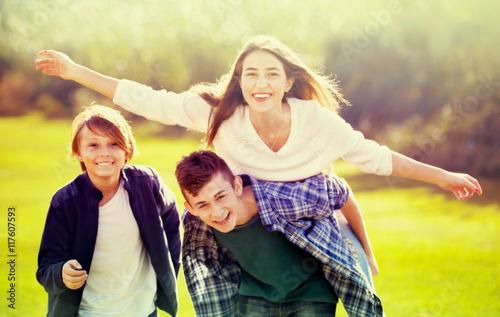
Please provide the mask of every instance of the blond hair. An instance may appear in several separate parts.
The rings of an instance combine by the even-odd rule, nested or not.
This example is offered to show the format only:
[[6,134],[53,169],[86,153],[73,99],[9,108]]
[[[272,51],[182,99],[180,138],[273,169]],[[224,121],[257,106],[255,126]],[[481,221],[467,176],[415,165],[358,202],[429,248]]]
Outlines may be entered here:
[[[124,151],[128,160],[130,160],[136,150],[135,140],[130,126],[123,116],[117,111],[111,108],[99,105],[92,105],[79,114],[74,120],[72,124],[70,148],[72,157],[80,153],[81,132],[84,127],[97,134],[109,137],[111,139]],[[82,171],[87,171],[84,163],[80,162]]]

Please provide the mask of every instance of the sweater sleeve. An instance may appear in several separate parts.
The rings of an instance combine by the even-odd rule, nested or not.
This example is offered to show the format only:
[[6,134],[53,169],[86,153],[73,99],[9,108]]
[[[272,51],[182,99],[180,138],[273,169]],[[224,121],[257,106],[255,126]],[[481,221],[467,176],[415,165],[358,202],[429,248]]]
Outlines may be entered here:
[[317,147],[324,148],[322,152],[326,154],[327,161],[333,162],[340,158],[354,165],[364,172],[380,175],[390,175],[392,172],[392,159],[391,150],[386,146],[381,145],[375,141],[365,138],[362,133],[353,129],[354,128],[338,115],[325,108],[317,108],[318,114],[316,111],[315,120],[322,131],[317,131],[315,138],[319,143]]
[[168,247],[170,252],[172,263],[173,263],[176,275],[178,274],[180,267],[181,241],[180,232],[180,225],[179,212],[178,210],[175,196],[171,189],[165,185],[161,177],[157,172],[153,170],[156,177],[156,186],[154,195],[160,208],[160,216],[167,239]]
[[211,109],[211,106],[206,102],[197,94],[189,92],[184,92],[179,94],[162,90],[154,90],[150,87],[128,80],[121,80],[118,85],[113,101],[114,103],[131,112],[144,117],[150,120],[159,122],[168,125],[179,125],[186,128],[206,133]]
[[36,277],[38,281],[44,288],[47,293],[52,294],[60,293],[68,289],[63,282],[62,273],[62,268],[64,264],[69,258],[69,250],[68,241],[70,241],[67,228],[64,221],[59,218],[55,208],[51,205],[48,212],[38,257],[38,268],[36,273]]

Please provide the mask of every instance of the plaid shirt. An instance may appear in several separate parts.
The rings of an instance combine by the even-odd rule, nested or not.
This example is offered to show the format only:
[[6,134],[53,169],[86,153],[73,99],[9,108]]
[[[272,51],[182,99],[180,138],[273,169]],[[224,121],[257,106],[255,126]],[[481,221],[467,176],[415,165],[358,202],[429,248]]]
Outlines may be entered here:
[[[339,209],[347,200],[349,193],[348,187],[341,180],[320,174],[299,182],[263,182],[250,178],[262,223],[270,231],[277,231],[283,233],[289,241],[308,252],[323,264],[324,275],[343,304],[349,316],[384,316],[380,299],[373,291],[349,249],[341,237],[339,227],[334,215],[334,210]],[[213,236],[212,229],[198,218],[183,210],[184,239],[182,249],[182,262],[187,285],[197,316],[235,316],[236,299],[240,280],[241,267],[232,253],[217,243]]]

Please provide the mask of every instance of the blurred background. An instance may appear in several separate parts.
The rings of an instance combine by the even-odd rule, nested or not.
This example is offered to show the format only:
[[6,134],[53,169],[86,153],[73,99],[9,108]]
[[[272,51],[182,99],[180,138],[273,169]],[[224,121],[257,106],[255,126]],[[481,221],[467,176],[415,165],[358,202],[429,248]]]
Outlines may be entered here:
[[[0,300],[0,316],[44,316],[46,307],[46,294],[34,278],[38,248],[46,212],[52,194],[80,172],[77,163],[66,158],[71,118],[93,102],[113,106],[111,101],[73,82],[43,75],[34,69],[39,50],[54,49],[64,52],[77,62],[109,76],[134,80],[161,89],[182,92],[198,82],[213,82],[228,70],[242,44],[254,34],[272,34],[294,50],[313,68],[318,68],[336,78],[352,106],[341,108],[341,116],[366,136],[420,161],[454,171],[468,173],[480,179],[486,194],[464,202],[456,201],[451,194],[408,181],[365,175],[350,166],[340,165],[338,174],[348,179],[362,208],[381,271],[375,282],[389,316],[497,316],[500,312],[499,217],[498,178],[500,174],[500,45],[499,2],[494,0],[468,1],[374,0],[370,1],[216,0],[96,0],[82,1],[60,0],[0,0],[0,213],[2,226],[7,226],[7,208],[15,208],[18,221],[16,247],[18,258],[17,310],[7,309],[7,300]],[[193,135],[178,127],[166,127],[123,112],[132,123],[141,153],[132,163],[153,165],[181,200],[172,172],[178,159],[198,147],[201,136]],[[194,315],[182,277],[180,281],[181,317]],[[2,250],[0,277],[3,286],[9,270]],[[1,241],[7,240],[7,233],[1,229]]]
[[301,55],[311,67],[320,68],[338,79],[341,87],[353,106],[342,109],[342,116],[365,135],[419,160],[452,170],[465,171],[477,176],[498,176],[500,172],[499,152],[500,144],[500,55],[497,51],[499,46],[500,20],[496,17],[500,4],[493,0],[474,2],[461,0],[423,1],[342,1],[320,0],[307,2],[287,0],[273,1],[213,0],[163,1],[101,0],[79,1],[59,0],[37,1],[33,0],[13,1],[0,1],[0,116],[19,116],[31,111],[41,111],[48,119],[64,117],[70,118],[91,100],[101,100],[77,84],[43,76],[33,69],[38,50],[53,49],[63,51],[77,62],[110,76],[135,80],[155,87],[181,92],[201,81],[212,82],[228,70],[243,42],[253,35],[267,33],[274,35]]

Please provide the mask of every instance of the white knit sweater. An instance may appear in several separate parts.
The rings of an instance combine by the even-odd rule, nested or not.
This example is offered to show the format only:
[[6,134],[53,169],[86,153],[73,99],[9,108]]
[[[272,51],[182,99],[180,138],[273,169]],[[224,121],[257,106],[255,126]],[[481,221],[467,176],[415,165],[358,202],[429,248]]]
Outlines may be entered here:
[[[318,102],[288,98],[291,111],[291,128],[290,135],[286,143],[278,152],[274,152],[261,140],[250,121],[247,105],[238,107],[233,115],[221,125],[214,141],[215,150],[228,164],[235,174],[247,174],[259,180],[276,181],[293,181],[303,179],[319,173],[340,158],[353,164],[364,172],[390,176],[392,172],[392,162],[391,151],[385,146],[381,146],[374,141],[365,139],[361,133],[355,130],[338,115],[323,107]],[[168,125],[178,125],[201,132],[207,131],[210,106],[198,94],[187,92],[178,94],[164,90],[158,91],[132,81],[120,80],[113,102],[131,112]]]

